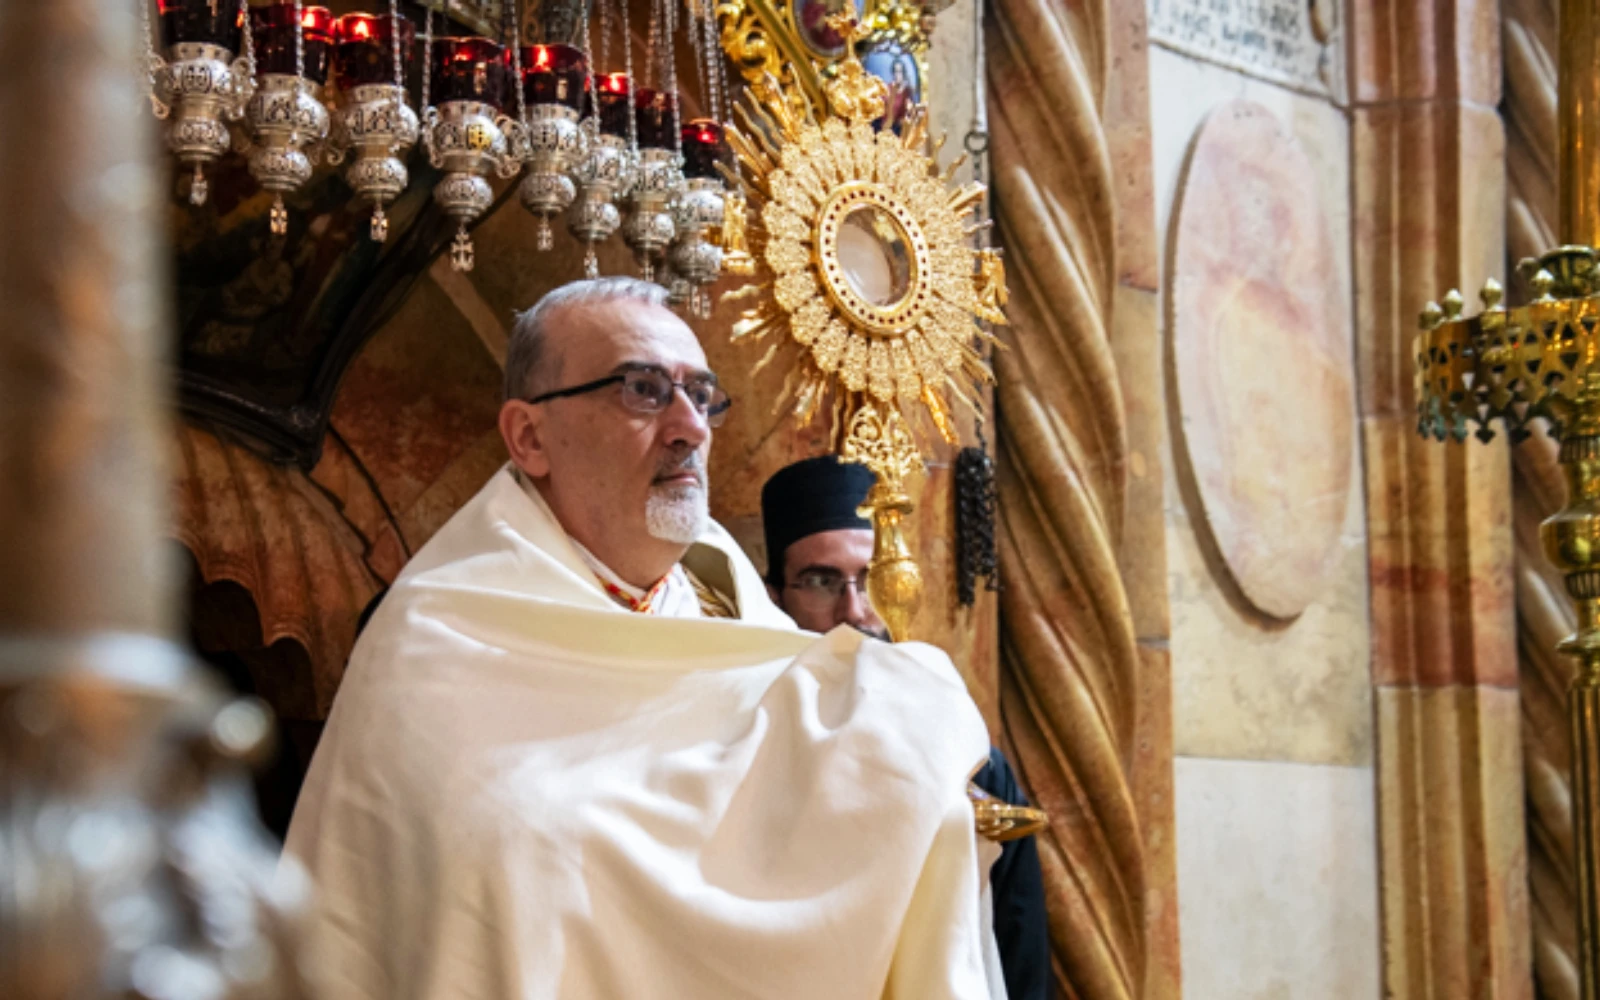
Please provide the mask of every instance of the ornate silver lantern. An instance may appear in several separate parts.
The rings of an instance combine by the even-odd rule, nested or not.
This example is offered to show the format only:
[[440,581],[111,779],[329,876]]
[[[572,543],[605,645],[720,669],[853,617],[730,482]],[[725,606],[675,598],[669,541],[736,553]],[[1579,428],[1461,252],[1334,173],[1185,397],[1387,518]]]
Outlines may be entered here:
[[384,17],[348,13],[334,23],[334,70],[341,97],[334,114],[329,162],[338,163],[350,158],[344,177],[354,192],[373,207],[370,234],[375,242],[386,241],[389,224],[383,208],[402,193],[410,180],[403,156],[419,138],[419,120],[407,103],[404,76],[415,28],[398,13],[398,0],[390,0],[390,14]]
[[684,179],[680,166],[682,159],[678,151],[677,94],[642,88],[636,92],[635,107],[637,120],[638,172],[629,195],[629,213],[623,227],[623,238],[634,252],[644,278],[652,281],[656,265],[674,239],[676,232],[671,206],[683,189]]
[[721,225],[725,212],[724,193],[722,181],[706,178],[694,178],[685,182],[685,189],[672,207],[677,239],[671,246],[668,257],[673,273],[689,285],[688,303],[691,313],[702,318],[710,318],[710,298],[704,289],[718,279],[723,263],[723,248],[707,239],[710,229]]
[[212,0],[160,0],[161,36],[165,58],[157,54],[148,24],[148,5],[142,2],[150,75],[152,106],[158,118],[169,121],[165,136],[168,149],[184,166],[193,168],[190,203],[204,205],[209,192],[204,169],[229,150],[231,143],[229,123],[241,119],[255,86],[247,0],[233,5]]
[[264,189],[274,194],[269,230],[280,237],[288,232],[288,218],[282,195],[295,191],[310,178],[313,165],[329,132],[329,115],[319,96],[329,68],[332,19],[327,7],[304,7],[301,0],[281,0],[270,5],[251,9],[258,85],[246,108],[247,140],[240,145],[247,154],[251,174]]
[[527,142],[522,126],[501,112],[509,87],[510,68],[506,63],[506,49],[493,41],[478,37],[428,38],[430,84],[439,101],[425,110],[422,137],[433,167],[446,173],[433,189],[434,199],[459,225],[451,251],[452,268],[465,272],[474,267],[474,249],[467,227],[492,205],[493,191],[486,178],[493,173],[508,179],[520,170],[520,164],[510,153],[511,146]]
[[528,168],[518,191],[524,207],[538,219],[537,249],[549,250],[553,243],[550,218],[570,208],[578,192],[571,174],[588,150],[588,133],[580,126],[579,117],[589,61],[582,50],[565,44],[547,44],[524,48],[522,56],[522,90],[526,106],[526,146],[518,152]]
[[624,73],[613,73],[594,77],[590,92],[597,95],[598,117],[587,123],[593,131],[586,151],[572,171],[580,192],[568,215],[568,231],[585,246],[585,275],[590,278],[598,277],[598,261],[594,245],[609,238],[621,226],[621,216],[615,202],[629,193],[636,179],[636,159],[628,137],[633,125],[630,76]]
[[711,232],[724,226],[727,212],[727,199],[718,168],[731,165],[731,157],[722,126],[712,119],[697,119],[682,126],[681,139],[686,179],[683,190],[671,207],[677,236],[666,256],[676,279],[688,286],[683,292],[692,315],[709,318],[711,302],[706,290],[721,274],[724,260],[723,247],[711,239]]

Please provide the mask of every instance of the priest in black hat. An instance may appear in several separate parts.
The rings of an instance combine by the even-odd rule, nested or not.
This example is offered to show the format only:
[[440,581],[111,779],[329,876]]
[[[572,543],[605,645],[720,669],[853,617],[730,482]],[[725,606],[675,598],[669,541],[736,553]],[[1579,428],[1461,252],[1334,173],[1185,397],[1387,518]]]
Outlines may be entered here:
[[[793,463],[774,474],[762,488],[762,510],[768,562],[766,579],[772,599],[803,628],[823,634],[843,624],[887,641],[888,633],[866,596],[866,578],[873,551],[873,530],[859,510],[876,478],[867,467],[828,455]],[[990,873],[995,908],[994,927],[1009,1000],[1043,1000],[1049,995],[1050,959],[1042,878],[1035,839],[1031,836],[1007,842]],[[998,749],[991,749],[989,762],[973,779],[988,794],[1015,805],[1028,804],[1005,758]]]

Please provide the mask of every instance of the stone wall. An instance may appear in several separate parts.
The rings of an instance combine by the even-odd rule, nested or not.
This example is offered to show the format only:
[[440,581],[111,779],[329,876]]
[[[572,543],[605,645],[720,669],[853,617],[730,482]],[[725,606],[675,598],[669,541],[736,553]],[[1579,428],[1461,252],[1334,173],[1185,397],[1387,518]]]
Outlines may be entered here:
[[1353,328],[1351,143],[1341,16],[1335,5],[1151,0],[1150,80],[1157,231],[1161,245],[1166,424],[1166,553],[1170,602],[1179,917],[1184,993],[1190,997],[1376,997],[1380,979],[1378,876],[1365,509],[1356,410]]

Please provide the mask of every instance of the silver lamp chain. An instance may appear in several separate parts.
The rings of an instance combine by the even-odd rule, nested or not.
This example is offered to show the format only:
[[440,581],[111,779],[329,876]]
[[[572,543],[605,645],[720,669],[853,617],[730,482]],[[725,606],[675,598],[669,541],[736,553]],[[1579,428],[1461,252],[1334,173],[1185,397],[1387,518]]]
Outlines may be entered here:
[[155,70],[157,55],[155,48],[150,9],[155,0],[138,0],[141,18],[141,28],[146,58],[145,75],[152,101],[154,101],[156,80]]
[[699,0],[685,0],[689,16],[689,27],[690,47],[694,56],[699,93],[706,95],[708,102],[710,101],[709,85],[706,73],[706,55],[703,48]]
[[[406,99],[403,62],[402,58],[400,18],[398,0],[389,0],[391,48],[395,85],[395,107],[394,111],[396,126],[395,130],[396,142],[391,144],[391,154],[399,148],[398,139],[404,103]],[[382,207],[381,203],[376,206],[381,218]]]
[[681,169],[683,163],[680,109],[680,97],[676,72],[675,44],[674,40],[676,33],[676,8],[673,0],[660,0],[664,13],[664,27],[666,34],[666,43],[663,48],[667,71],[667,88],[670,93],[673,128],[673,139],[677,166]]
[[507,44],[512,48],[513,78],[512,84],[515,92],[518,113],[518,121],[525,127],[528,123],[528,117],[520,52],[521,45],[520,30],[516,27],[520,21],[514,0],[503,0],[506,10],[509,14],[507,21]]
[[661,20],[660,16],[661,0],[651,0],[647,37],[647,50],[645,59],[647,78],[646,85],[659,89],[662,76],[658,60],[660,51],[659,38],[661,27]]
[[728,98],[728,91],[725,73],[725,61],[721,50],[714,9],[714,0],[704,0],[706,17],[706,55],[709,63],[708,69],[711,80],[712,105],[714,117],[720,122],[726,124],[730,110],[727,104]]
[[631,52],[631,32],[629,27],[628,12],[625,4],[620,4],[620,24],[623,41],[625,61],[625,71],[628,82],[628,104],[626,118],[628,126],[629,149],[635,163],[638,162],[637,120],[636,107],[636,83]]
[[303,88],[305,72],[304,61],[305,52],[304,43],[303,0],[295,0],[294,7],[295,24],[294,33],[296,50],[295,54],[296,64],[295,62],[297,80],[296,87],[298,92]]
[[239,8],[242,21],[242,41],[243,55],[246,61],[249,76],[253,81],[256,76],[256,65],[253,41],[253,35],[248,0],[240,0]]
[[425,114],[431,105],[431,78],[433,31],[432,26],[432,8],[425,5],[423,10],[424,18],[424,57],[421,72],[421,89],[420,110]]
[[[610,40],[612,31],[610,5],[609,0],[593,0],[594,5],[598,7],[600,13],[599,38],[598,42],[599,50],[599,64],[609,68]],[[591,97],[595,104],[595,113],[598,118],[598,93],[592,90]]]
[[591,138],[598,132],[599,120],[599,112],[595,63],[596,64],[591,27],[593,3],[586,6],[581,28],[583,47],[587,64],[587,95],[589,103],[590,116],[587,120],[588,134]]

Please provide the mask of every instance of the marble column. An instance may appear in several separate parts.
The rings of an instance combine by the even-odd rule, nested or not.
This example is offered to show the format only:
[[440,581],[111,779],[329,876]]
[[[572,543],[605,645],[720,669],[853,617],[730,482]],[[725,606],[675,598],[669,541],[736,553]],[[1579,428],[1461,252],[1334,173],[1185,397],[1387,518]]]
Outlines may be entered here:
[[1503,437],[1489,445],[1441,446],[1416,435],[1411,347],[1419,307],[1454,287],[1470,293],[1504,270],[1504,132],[1497,110],[1501,81],[1499,6],[1482,0],[1359,0],[1350,8],[1358,382],[1366,461],[1374,686],[1376,703],[1385,995],[1397,998],[1529,997],[1531,989],[1514,606],[1509,457]]

